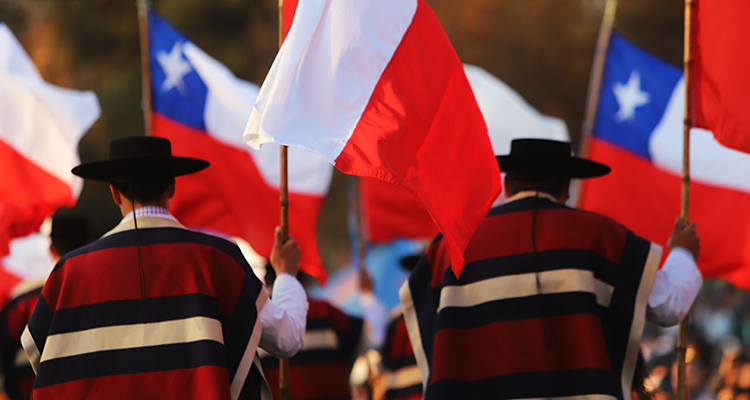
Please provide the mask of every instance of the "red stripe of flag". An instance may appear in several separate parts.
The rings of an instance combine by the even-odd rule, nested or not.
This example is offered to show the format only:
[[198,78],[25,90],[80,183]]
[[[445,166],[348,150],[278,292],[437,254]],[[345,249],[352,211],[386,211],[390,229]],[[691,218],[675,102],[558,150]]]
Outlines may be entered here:
[[[272,228],[279,224],[279,190],[268,185],[259,172],[255,162],[247,151],[220,142],[205,133],[174,122],[158,114],[154,114],[153,122],[156,135],[170,139],[174,155],[204,159],[211,163],[211,167],[198,173],[177,178],[177,190],[175,196],[170,202],[170,210],[185,226],[198,227],[210,227],[217,232],[241,238],[252,244],[254,251],[269,260],[273,242]],[[290,236],[295,237],[301,250],[300,268],[323,283],[326,279],[326,273],[319,255],[316,230],[319,211],[323,201],[323,197],[290,192],[289,222]],[[210,202],[206,197],[207,193],[211,193]]]
[[750,2],[743,0],[701,0],[695,2],[692,83],[695,125],[712,131],[719,142],[727,146],[750,154],[750,75],[746,72],[750,61],[750,25],[747,20],[750,16]]

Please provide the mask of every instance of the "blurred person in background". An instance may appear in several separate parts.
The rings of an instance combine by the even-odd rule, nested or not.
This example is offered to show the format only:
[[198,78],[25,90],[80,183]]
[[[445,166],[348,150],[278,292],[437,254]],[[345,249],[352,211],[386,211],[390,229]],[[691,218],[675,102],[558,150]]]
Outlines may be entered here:
[[[422,398],[422,385],[421,376],[407,332],[407,328],[403,314],[402,308],[399,304],[391,311],[390,320],[386,332],[386,339],[381,351],[382,375],[378,386],[373,395],[373,400],[418,400]],[[410,273],[414,268],[421,255],[417,254],[405,257],[400,260],[400,266]]]
[[[29,320],[36,304],[46,277],[21,282],[14,287],[11,300],[0,312],[0,358],[3,386],[6,396],[11,400],[25,400],[30,398],[35,377],[34,372],[23,350],[20,337]],[[69,252],[89,243],[88,220],[82,216],[57,213],[53,216],[50,236],[51,242],[49,250],[55,263]]]
[[[350,389],[350,375],[356,359],[367,350],[377,348],[382,344],[384,327],[384,307],[372,294],[372,284],[369,276],[365,275],[360,288],[360,304],[362,308],[362,318],[346,314],[328,301],[308,297],[308,309],[304,345],[295,356],[289,359],[289,400],[349,400],[352,396]],[[274,398],[278,398],[279,388],[279,359],[261,350],[259,354],[265,377],[271,389]],[[272,288],[276,280],[276,275],[271,265],[267,265],[265,278],[267,287]],[[314,285],[314,278],[300,271],[297,278],[307,288]]]
[[509,156],[497,156],[509,199],[505,204],[493,208],[474,234],[464,254],[467,263],[458,278],[451,269],[445,240],[439,235],[428,248],[400,293],[409,333],[422,374],[426,400],[465,398],[538,398],[584,396],[631,397],[634,371],[645,319],[662,326],[676,325],[686,316],[702,284],[702,277],[695,264],[700,248],[695,224],[685,224],[678,218],[668,244],[669,254],[662,269],[658,270],[662,248],[639,237],[608,217],[566,207],[571,179],[603,176],[611,170],[605,165],[573,156],[569,143],[536,139],[513,139]]

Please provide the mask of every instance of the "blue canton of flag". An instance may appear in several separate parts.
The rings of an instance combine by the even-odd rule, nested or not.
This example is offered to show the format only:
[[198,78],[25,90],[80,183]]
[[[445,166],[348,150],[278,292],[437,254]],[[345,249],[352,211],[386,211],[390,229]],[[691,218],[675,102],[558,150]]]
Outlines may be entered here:
[[682,77],[682,71],[662,61],[643,51],[616,33],[612,34],[602,86],[601,98],[594,130],[595,136],[608,142],[627,149],[647,159],[652,159],[649,149],[649,140],[652,133],[661,120],[675,87]]
[[207,86],[185,56],[185,49],[193,44],[173,28],[164,20],[154,13],[149,12],[149,33],[150,56],[151,86],[153,107],[156,112],[173,120],[201,131],[205,131],[204,112],[207,93]]

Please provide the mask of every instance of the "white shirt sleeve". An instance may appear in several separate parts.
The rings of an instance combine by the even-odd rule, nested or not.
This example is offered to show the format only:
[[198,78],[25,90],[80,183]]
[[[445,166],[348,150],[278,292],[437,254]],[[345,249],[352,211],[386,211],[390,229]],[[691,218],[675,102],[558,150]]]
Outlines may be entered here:
[[307,298],[303,286],[292,276],[284,273],[277,277],[273,286],[273,294],[271,300],[267,301],[261,311],[259,316],[262,326],[262,333],[259,346],[274,356],[281,358],[289,358],[298,352],[304,344],[308,305]]
[[363,321],[365,321],[364,330],[366,341],[365,343],[366,349],[380,349],[384,342],[388,319],[388,313],[384,305],[371,293],[361,293],[359,301],[361,308]]
[[685,318],[703,283],[703,278],[690,252],[684,248],[676,247],[669,254],[662,269],[657,271],[648,301],[646,319],[660,326],[665,327],[677,325]]

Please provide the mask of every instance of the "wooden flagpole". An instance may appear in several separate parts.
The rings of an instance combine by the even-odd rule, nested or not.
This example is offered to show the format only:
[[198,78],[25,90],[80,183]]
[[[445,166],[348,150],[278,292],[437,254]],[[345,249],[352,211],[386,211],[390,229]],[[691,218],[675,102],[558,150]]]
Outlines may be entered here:
[[[614,23],[618,0],[607,0],[605,7],[599,32],[592,67],[585,109],[584,120],[577,153],[579,157],[587,157],[589,145],[591,138],[595,121],[597,115],[603,77],[607,53]],[[580,199],[581,181],[577,181],[571,191],[572,197],[571,204],[576,207]]]
[[607,53],[613,28],[617,5],[618,0],[607,0],[604,11],[597,42],[589,85],[589,89],[585,109],[584,122],[580,142],[578,155],[585,157],[588,151],[588,146],[597,114]]
[[[288,183],[288,157],[287,146],[282,145],[280,148],[280,199],[280,225],[283,231],[283,240],[286,241],[289,236],[289,231],[288,210],[289,206]],[[288,400],[289,394],[289,360],[284,358],[279,360],[279,400]],[[279,50],[283,42],[283,23],[284,17],[283,8],[284,4],[283,0],[278,0],[278,16],[279,20],[278,29],[278,35]]]
[[357,231],[358,259],[358,263],[360,279],[360,289],[372,291],[372,280],[366,268],[366,246],[367,248],[366,232],[362,207],[361,177],[357,176],[353,176],[354,182],[354,195],[353,193],[354,200],[355,214]]
[[150,0],[137,0],[139,23],[140,48],[142,77],[142,102],[144,121],[144,130],[146,136],[152,136],[152,106],[150,64],[149,31],[148,20],[148,13],[151,8],[151,4]]
[[[684,224],[688,224],[689,212],[690,180],[690,130],[692,126],[692,111],[691,102],[692,94],[691,81],[692,61],[691,46],[692,14],[693,0],[685,0],[684,13],[684,56],[683,61],[685,88],[684,120],[683,131],[683,151],[682,184],[681,215]],[[686,380],[686,361],[689,317],[689,313],[680,324],[677,347],[678,360],[677,383],[677,400],[687,400],[689,395]]]

